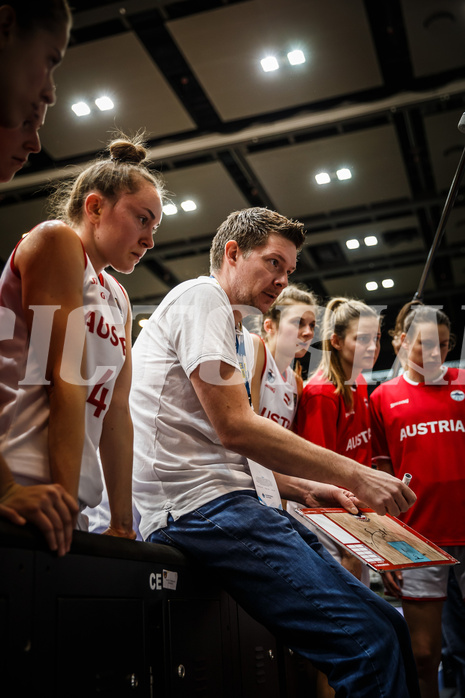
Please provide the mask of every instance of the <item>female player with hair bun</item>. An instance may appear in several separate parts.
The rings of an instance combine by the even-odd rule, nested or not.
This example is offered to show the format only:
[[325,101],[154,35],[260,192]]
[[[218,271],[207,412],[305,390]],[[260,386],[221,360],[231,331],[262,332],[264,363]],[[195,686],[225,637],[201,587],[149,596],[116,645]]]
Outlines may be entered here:
[[[65,184],[56,193],[53,206],[56,219],[39,224],[19,242],[6,265],[0,281],[0,303],[17,317],[12,338],[0,344],[0,447],[12,474],[11,488],[57,482],[81,509],[98,503],[103,490],[97,454],[99,450],[111,507],[111,519],[107,534],[133,538],[131,486],[132,466],[132,425],[128,404],[131,375],[131,316],[129,300],[123,288],[105,269],[108,265],[123,273],[130,273],[153,244],[153,235],[161,220],[163,188],[160,180],[143,165],[146,152],[141,142],[123,137],[110,143],[110,156],[91,163],[76,180]],[[59,547],[60,554],[66,552],[70,539],[69,534]],[[85,517],[79,515],[78,528],[86,529]]]

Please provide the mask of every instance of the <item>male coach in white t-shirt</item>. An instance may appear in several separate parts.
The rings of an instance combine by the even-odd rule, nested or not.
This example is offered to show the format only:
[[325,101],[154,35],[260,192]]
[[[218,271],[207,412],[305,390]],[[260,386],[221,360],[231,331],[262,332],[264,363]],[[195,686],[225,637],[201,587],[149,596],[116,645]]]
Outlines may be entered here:
[[356,580],[328,555],[315,536],[287,513],[259,503],[247,458],[285,475],[312,479],[302,483],[303,501],[307,506],[330,505],[354,507],[341,486],[379,513],[399,514],[413,504],[416,495],[397,479],[312,444],[251,410],[248,397],[252,359],[248,335],[241,325],[242,316],[255,309],[264,313],[287,283],[304,240],[303,225],[261,207],[232,213],[218,230],[211,247],[211,275],[182,283],[167,295],[143,329],[133,348],[134,373],[131,404],[135,433],[134,496],[141,515],[140,530],[144,539],[176,546],[208,567],[236,600],[289,647],[309,659],[327,675],[337,694],[363,698],[420,696],[407,628],[400,614]]

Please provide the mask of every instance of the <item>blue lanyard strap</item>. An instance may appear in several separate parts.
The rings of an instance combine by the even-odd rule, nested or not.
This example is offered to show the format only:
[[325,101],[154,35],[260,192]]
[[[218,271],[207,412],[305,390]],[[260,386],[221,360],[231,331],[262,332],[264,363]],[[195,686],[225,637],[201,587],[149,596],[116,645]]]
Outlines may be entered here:
[[[252,407],[251,391],[248,377],[246,357],[244,338],[242,328],[242,324],[238,327],[236,327],[236,336],[235,340],[236,344],[236,354],[246,389],[250,406]],[[212,273],[210,276],[219,287],[220,285]]]
[[236,328],[236,353],[238,361],[247,392],[249,403],[252,407],[251,391],[249,382],[248,377],[246,357],[245,349],[244,336],[241,328]]

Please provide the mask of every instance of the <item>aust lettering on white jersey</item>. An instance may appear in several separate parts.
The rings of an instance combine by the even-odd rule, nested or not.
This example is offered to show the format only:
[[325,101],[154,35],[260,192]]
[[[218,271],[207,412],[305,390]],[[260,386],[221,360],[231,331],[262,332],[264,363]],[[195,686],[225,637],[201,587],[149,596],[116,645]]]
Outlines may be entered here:
[[261,410],[260,415],[277,423],[288,429],[290,428],[291,424],[290,420],[287,417],[279,415],[278,413],[274,413],[270,410],[265,407]]
[[260,389],[260,416],[264,417],[279,424],[288,430],[291,426],[295,414],[297,403],[297,388],[295,374],[289,369],[286,370],[284,375],[281,375],[273,357],[267,346],[265,346],[265,369],[262,378]]
[[113,346],[117,346],[121,344],[123,356],[126,356],[126,338],[117,335],[118,330],[115,325],[111,325],[105,321],[102,315],[97,315],[95,311],[90,311],[85,315],[86,324],[90,333],[96,333],[100,338],[109,340]]

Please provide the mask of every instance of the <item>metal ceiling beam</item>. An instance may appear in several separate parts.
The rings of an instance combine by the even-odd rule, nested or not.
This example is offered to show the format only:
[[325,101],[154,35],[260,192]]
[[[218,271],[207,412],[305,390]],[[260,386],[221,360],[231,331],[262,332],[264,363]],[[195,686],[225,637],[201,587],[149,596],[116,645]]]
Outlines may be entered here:
[[[253,125],[232,133],[212,133],[184,140],[165,143],[148,149],[147,157],[154,162],[169,160],[213,152],[259,142],[277,136],[289,136],[299,132],[308,131],[373,115],[392,112],[428,102],[442,100],[453,94],[465,94],[465,80],[459,80],[437,89],[419,92],[407,92],[369,103],[347,105],[314,113],[307,113],[265,124]],[[0,193],[34,187],[58,180],[77,176],[88,164],[83,163],[78,165],[46,170],[28,175],[22,175],[11,181],[0,186]]]
[[[365,259],[357,261],[348,262],[342,265],[328,267],[327,269],[320,267],[317,269],[298,272],[294,273],[292,279],[296,282],[300,282],[316,278],[323,281],[327,279],[357,275],[367,272],[374,273],[378,271],[392,269],[398,270],[404,267],[414,264],[424,264],[426,259],[425,250],[415,252],[391,254],[387,257]],[[453,245],[437,250],[435,258],[450,257],[456,259],[465,256],[465,246],[460,244]]]
[[93,9],[73,13],[73,29],[81,29],[117,19],[121,19],[139,14],[148,11],[156,9],[161,10],[166,6],[173,4],[180,0],[121,0],[123,1],[100,6]]

